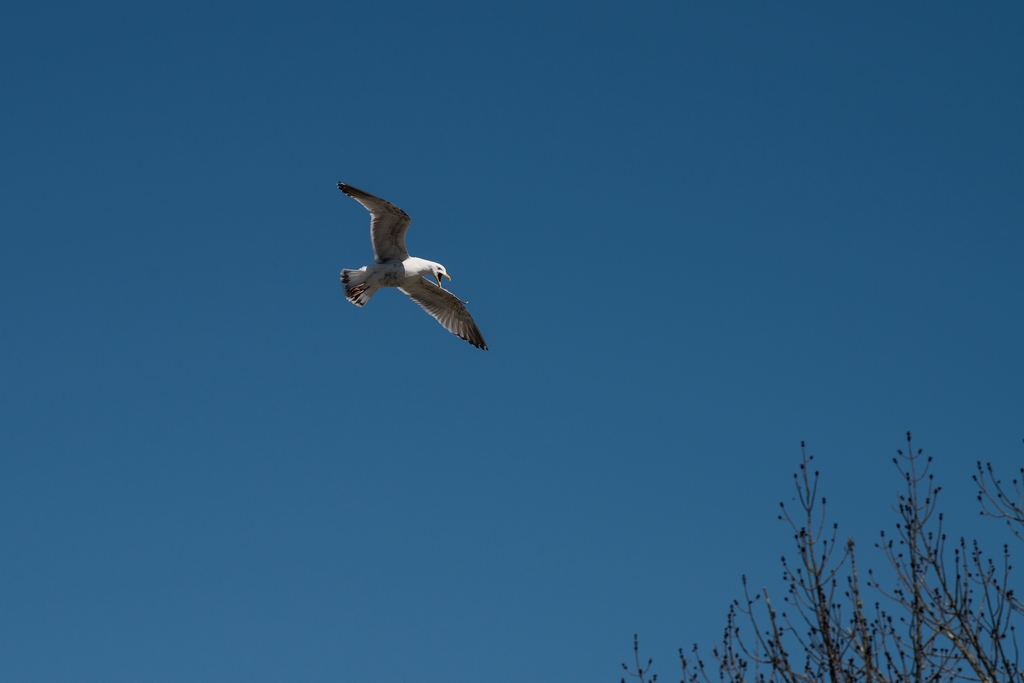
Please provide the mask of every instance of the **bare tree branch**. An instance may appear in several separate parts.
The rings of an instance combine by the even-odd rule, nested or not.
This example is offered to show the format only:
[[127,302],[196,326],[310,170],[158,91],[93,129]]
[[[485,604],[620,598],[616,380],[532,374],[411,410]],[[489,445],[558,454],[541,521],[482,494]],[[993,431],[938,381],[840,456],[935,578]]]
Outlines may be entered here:
[[[708,669],[695,644],[690,657],[678,650],[684,683],[944,683],[963,680],[990,683],[1024,683],[1014,622],[1024,611],[1011,586],[1011,566],[1007,547],[998,563],[983,554],[978,544],[961,539],[949,549],[938,504],[940,490],[929,471],[931,460],[914,448],[908,431],[906,452],[899,450],[893,462],[906,487],[897,497],[895,535],[882,532],[877,546],[892,571],[884,586],[870,569],[862,588],[853,538],[841,542],[837,525],[826,522],[826,497],[819,497],[819,472],[811,468],[814,458],[801,446],[801,463],[794,477],[794,513],[782,503],[779,518],[792,528],[796,551],[793,562],[782,557],[783,578],[787,586],[780,613],[765,588],[752,594],[743,576],[743,598],[730,605],[723,634],[711,650],[717,672]],[[976,480],[983,515],[1006,520],[1019,540],[1024,540],[1024,472],[1008,486],[995,477],[992,466],[978,463]],[[635,671],[625,670],[643,683],[652,663],[642,668],[634,640]],[[878,596],[867,608],[864,588]],[[741,623],[749,624],[750,631],[741,631]]]

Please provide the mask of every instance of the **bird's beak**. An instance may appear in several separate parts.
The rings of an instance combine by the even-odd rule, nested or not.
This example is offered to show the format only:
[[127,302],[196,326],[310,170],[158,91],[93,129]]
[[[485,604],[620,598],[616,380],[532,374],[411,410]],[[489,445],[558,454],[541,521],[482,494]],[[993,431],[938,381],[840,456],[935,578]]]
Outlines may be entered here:
[[437,281],[438,286],[443,288],[441,284],[441,278],[444,277],[448,278],[450,282],[451,281],[451,277],[446,273],[442,273],[438,274],[435,274]]

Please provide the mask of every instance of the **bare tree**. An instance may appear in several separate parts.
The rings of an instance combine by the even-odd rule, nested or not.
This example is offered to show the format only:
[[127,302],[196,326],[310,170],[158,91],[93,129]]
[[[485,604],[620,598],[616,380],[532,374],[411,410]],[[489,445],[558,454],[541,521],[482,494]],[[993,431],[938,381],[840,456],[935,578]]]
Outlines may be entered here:
[[978,472],[973,478],[979,488],[978,499],[982,506],[981,514],[998,519],[1004,519],[1015,536],[1020,540],[1024,541],[1024,466],[1019,470],[1020,478],[1012,479],[1012,489],[1003,486],[1002,482],[995,477],[991,463],[986,463],[984,468],[979,460],[976,464]]
[[[907,482],[907,492],[898,497],[898,511],[901,519],[897,526],[897,542],[883,540],[880,546],[896,574],[898,584],[892,592],[882,590],[913,627],[912,639],[907,645],[917,654],[927,649],[927,662],[952,680],[971,680],[989,683],[1024,680],[1012,618],[1021,612],[1021,604],[1014,599],[1010,583],[1009,548],[1004,546],[1000,563],[985,556],[977,542],[960,538],[949,555],[946,535],[942,530],[943,516],[938,514],[935,529],[929,528],[929,522],[935,515],[939,490],[926,470],[932,459],[922,460],[920,450],[913,452],[909,431],[907,453],[900,452],[895,464]],[[1015,509],[998,481],[992,478],[997,509],[1012,514]],[[985,478],[974,477],[981,490],[979,499],[986,493]]]
[[[795,559],[781,559],[787,589],[777,609],[765,588],[752,593],[743,577],[743,598],[730,605],[723,634],[710,651],[714,663],[706,665],[696,644],[689,656],[679,650],[684,683],[944,683],[956,681],[1024,683],[1013,619],[1024,613],[1010,586],[1009,548],[1004,547],[1000,563],[984,556],[977,542],[958,541],[948,548],[938,501],[940,490],[929,471],[931,460],[914,448],[908,431],[906,451],[900,450],[894,462],[906,488],[897,498],[896,534],[882,534],[878,547],[891,570],[884,582],[870,572],[862,588],[853,538],[840,539],[837,525],[826,522],[826,498],[818,495],[819,473],[811,467],[813,460],[801,444],[801,464],[794,478],[796,492],[793,512],[782,503],[780,518],[794,530]],[[1018,539],[1024,540],[1024,472],[1007,487],[994,476],[991,466],[978,464],[979,497],[984,515],[1006,520]],[[634,635],[635,672],[622,665],[632,677],[653,682],[650,659],[642,669]],[[865,590],[876,598],[866,607]]]

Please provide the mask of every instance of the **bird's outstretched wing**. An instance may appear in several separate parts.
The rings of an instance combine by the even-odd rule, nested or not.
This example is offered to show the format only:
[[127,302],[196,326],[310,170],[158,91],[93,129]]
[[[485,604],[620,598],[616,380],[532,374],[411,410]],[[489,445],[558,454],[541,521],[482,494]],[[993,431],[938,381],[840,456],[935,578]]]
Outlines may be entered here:
[[412,220],[403,210],[387,201],[347,184],[339,182],[337,187],[345,194],[353,198],[365,207],[371,213],[371,238],[376,263],[384,263],[392,261],[404,261],[408,256],[405,241],[405,234]]
[[452,294],[424,278],[420,278],[413,284],[398,288],[452,333],[480,349],[487,350],[486,342],[462,301]]

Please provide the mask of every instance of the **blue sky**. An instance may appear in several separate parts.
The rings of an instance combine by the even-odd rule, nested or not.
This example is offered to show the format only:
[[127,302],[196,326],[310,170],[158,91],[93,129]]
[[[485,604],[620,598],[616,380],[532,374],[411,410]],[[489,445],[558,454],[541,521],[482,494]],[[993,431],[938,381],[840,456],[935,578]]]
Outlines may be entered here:
[[[676,648],[716,637],[745,572],[755,584],[777,585],[790,534],[775,518],[805,439],[820,464],[835,519],[864,546],[863,564],[879,566],[869,544],[890,520],[897,480],[890,461],[908,429],[935,459],[950,516],[996,543],[1000,535],[978,518],[969,477],[978,458],[1007,471],[1024,461],[1024,43],[1024,13],[1018,3],[828,6],[808,4],[384,3],[21,4],[0,9],[0,388],[0,668],[6,681],[618,680],[635,632],[669,678]],[[345,302],[337,273],[371,261],[366,211],[334,187],[340,179],[395,202],[412,216],[411,253],[444,263],[492,349],[483,353],[450,335],[397,292],[381,292],[362,310]]]

